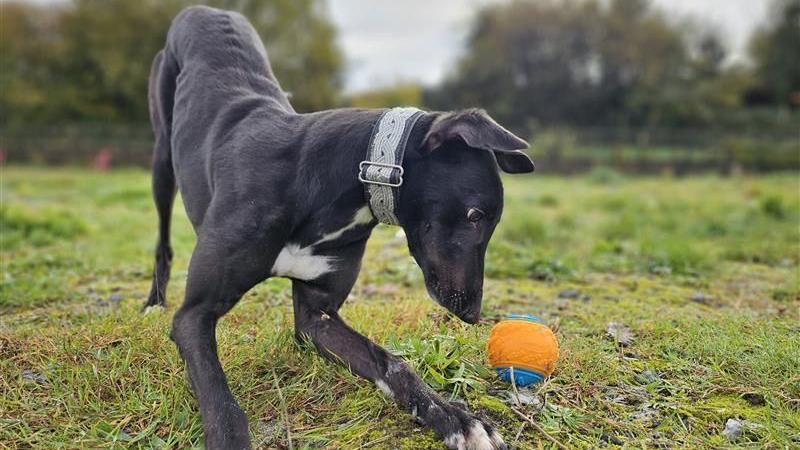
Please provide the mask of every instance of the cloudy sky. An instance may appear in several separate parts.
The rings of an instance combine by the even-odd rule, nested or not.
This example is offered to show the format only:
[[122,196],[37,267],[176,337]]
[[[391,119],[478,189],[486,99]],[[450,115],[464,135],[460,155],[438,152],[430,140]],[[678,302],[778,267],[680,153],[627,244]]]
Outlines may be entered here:
[[[406,0],[402,1],[366,0],[329,0],[329,9],[333,20],[339,29],[339,39],[347,59],[346,91],[353,92],[393,83],[400,80],[412,80],[430,84],[439,81],[459,55],[471,19],[479,7],[499,0]],[[747,39],[754,28],[764,21],[769,4],[768,0],[655,0],[656,4],[675,18],[689,16],[711,24],[722,32],[735,58],[741,58],[744,53]]]
[[[345,53],[347,64],[345,90],[352,93],[401,81],[417,81],[429,85],[438,82],[457,59],[462,48],[469,25],[477,10],[483,5],[501,2],[506,0],[327,0],[331,16],[339,31],[339,41]],[[701,22],[709,23],[721,31],[735,59],[742,59],[746,51],[746,42],[751,32],[765,20],[770,0],[651,0],[659,7],[668,12],[669,16],[678,19],[692,17]],[[58,3],[66,0],[26,0],[35,3]]]

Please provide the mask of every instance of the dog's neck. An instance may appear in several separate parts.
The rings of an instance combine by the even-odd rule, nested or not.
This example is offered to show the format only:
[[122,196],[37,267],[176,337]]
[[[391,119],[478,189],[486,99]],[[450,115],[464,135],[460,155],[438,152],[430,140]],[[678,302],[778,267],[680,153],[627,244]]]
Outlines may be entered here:
[[[410,181],[409,174],[404,171],[408,161],[414,160],[418,160],[424,157],[423,151],[424,141],[427,134],[436,118],[441,114],[437,112],[422,112],[422,114],[412,123],[403,147],[397,151],[403,155],[401,165],[404,169],[403,176],[403,185],[392,189],[397,191],[397,196],[395,197],[394,214],[397,219],[397,223],[388,223],[394,225],[401,225],[403,213],[403,203],[402,199],[405,186]],[[361,174],[361,163],[364,159],[369,157],[370,151],[368,147],[359,149],[355,153],[360,156],[354,164],[357,174]],[[364,184],[359,181],[356,175],[356,180],[360,182],[362,186],[363,196],[363,205],[368,207],[372,210],[370,203],[369,192],[364,191]],[[380,222],[380,219],[376,217],[376,222]]]
[[425,113],[417,108],[408,107],[389,109],[383,112],[373,128],[364,160],[359,163],[358,180],[363,184],[369,207],[375,218],[380,222],[392,225],[400,225],[397,215],[397,208],[399,200],[399,192],[403,185],[404,179],[404,170],[403,166],[407,143],[415,124]]
[[[362,110],[355,114],[351,111],[346,115],[339,115],[337,110],[305,116],[312,122],[307,126],[331,128],[337,130],[326,134],[331,138],[311,145],[308,153],[304,154],[299,164],[302,169],[297,175],[304,180],[297,184],[303,188],[297,193],[296,204],[304,209],[304,214],[295,216],[295,227],[291,239],[302,246],[315,243],[323,236],[348,228],[336,241],[327,240],[324,247],[332,247],[367,238],[378,221],[371,212],[364,186],[358,179],[359,165],[366,157],[373,126],[386,110]],[[407,139],[404,155],[404,161],[421,158],[421,148],[426,134],[438,113],[425,113],[416,121]],[[358,212],[365,208],[373,219],[367,223],[363,222],[364,214]],[[402,200],[396,208],[402,221]],[[347,117],[347,122],[342,123],[338,117]],[[357,221],[359,226],[349,226]],[[403,186],[399,192],[402,199]]]

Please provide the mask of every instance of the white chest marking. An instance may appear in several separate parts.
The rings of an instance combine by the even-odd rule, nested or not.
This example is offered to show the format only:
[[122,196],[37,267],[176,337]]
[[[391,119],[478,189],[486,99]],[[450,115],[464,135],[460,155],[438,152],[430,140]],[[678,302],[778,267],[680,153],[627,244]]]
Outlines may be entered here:
[[360,225],[364,225],[374,220],[373,216],[368,207],[364,206],[356,212],[351,222],[344,227],[331,233],[325,234],[315,243],[305,247],[301,247],[297,244],[287,243],[281,251],[275,261],[271,270],[272,275],[297,279],[307,281],[316,279],[334,270],[335,256],[319,255],[314,255],[314,246],[325,242],[332,241],[340,237],[347,231]]
[[334,259],[332,256],[314,255],[312,246],[302,248],[295,244],[289,243],[280,252],[274,263],[271,271],[273,275],[293,278],[306,281],[315,279],[331,271]]

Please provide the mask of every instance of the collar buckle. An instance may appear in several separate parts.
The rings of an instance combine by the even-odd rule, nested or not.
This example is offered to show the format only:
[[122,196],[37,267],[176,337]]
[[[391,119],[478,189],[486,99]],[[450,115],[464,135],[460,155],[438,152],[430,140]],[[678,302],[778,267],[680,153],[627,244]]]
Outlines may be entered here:
[[[403,183],[404,168],[400,165],[370,161],[364,161],[359,162],[358,180],[365,184],[371,184],[395,188],[399,188]],[[392,181],[393,172],[397,170],[397,181]],[[379,168],[371,172],[368,170],[372,166]]]

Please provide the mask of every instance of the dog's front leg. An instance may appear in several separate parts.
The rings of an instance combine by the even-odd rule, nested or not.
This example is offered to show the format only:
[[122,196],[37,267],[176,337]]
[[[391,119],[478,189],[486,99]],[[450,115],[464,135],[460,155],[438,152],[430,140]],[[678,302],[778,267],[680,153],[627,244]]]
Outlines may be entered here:
[[184,303],[175,314],[171,336],[185,361],[192,388],[197,398],[203,422],[205,448],[209,450],[251,449],[247,418],[232,394],[218,356],[215,331],[218,320],[235,305],[246,291],[266,277],[281,245],[280,239],[269,240],[269,236],[281,236],[266,232],[260,237],[255,237],[228,223],[224,227],[207,219],[205,230],[225,230],[226,234],[208,231],[200,235],[190,263]]
[[296,334],[299,339],[310,338],[322,354],[349,367],[356,374],[371,380],[386,394],[411,413],[419,421],[432,428],[450,449],[467,450],[485,450],[507,449],[502,439],[490,426],[467,411],[443,399],[432,390],[401,360],[352,329],[342,321],[337,311],[347,293],[335,295],[326,289],[295,280],[293,291],[294,295]]

